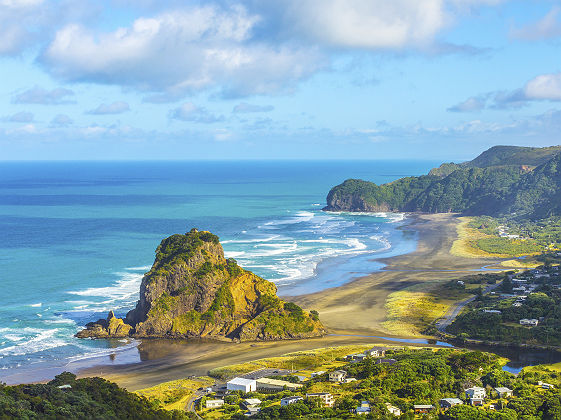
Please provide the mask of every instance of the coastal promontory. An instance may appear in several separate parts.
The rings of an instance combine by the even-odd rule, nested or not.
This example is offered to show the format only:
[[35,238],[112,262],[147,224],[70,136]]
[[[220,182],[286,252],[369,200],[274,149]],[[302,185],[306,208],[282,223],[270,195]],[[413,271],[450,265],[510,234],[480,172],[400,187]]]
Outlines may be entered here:
[[193,229],[185,234],[175,234],[163,240],[156,250],[156,257],[152,268],[144,275],[140,288],[140,298],[135,308],[128,313],[125,319],[116,318],[111,312],[107,318],[89,324],[76,335],[80,338],[106,338],[130,336],[140,338],[191,338],[200,337],[248,341],[255,340],[274,340],[322,336],[326,332],[315,311],[308,313],[294,303],[285,302],[278,298],[274,284],[240,267],[234,259],[225,259],[223,249],[217,236],[209,232]]

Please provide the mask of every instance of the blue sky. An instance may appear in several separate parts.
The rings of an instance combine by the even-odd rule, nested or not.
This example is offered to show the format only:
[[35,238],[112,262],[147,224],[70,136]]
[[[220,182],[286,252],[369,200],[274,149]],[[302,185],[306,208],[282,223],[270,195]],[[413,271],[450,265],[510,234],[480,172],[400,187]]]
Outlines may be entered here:
[[495,144],[542,146],[561,144],[561,4],[557,1],[535,0],[271,0],[225,1],[81,0],[0,0],[0,147],[2,160],[69,159],[388,159],[410,158],[466,160]]

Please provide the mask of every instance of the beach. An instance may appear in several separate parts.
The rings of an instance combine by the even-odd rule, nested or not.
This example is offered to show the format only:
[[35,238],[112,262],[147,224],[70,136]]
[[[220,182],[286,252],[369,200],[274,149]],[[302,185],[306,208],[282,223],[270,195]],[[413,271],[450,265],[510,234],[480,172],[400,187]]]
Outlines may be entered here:
[[98,360],[96,365],[79,370],[79,376],[101,376],[131,390],[141,389],[164,382],[187,377],[207,374],[209,370],[217,367],[314,348],[352,344],[393,343],[389,340],[379,340],[378,336],[403,339],[384,328],[386,298],[391,292],[425,282],[444,281],[482,269],[500,261],[481,258],[465,258],[450,254],[450,248],[456,237],[457,218],[453,215],[410,215],[410,222],[401,228],[418,233],[417,249],[411,253],[380,260],[387,265],[383,270],[355,280],[344,285],[308,295],[284,297],[309,309],[318,309],[322,321],[329,331],[329,335],[315,339],[249,343],[229,343],[194,340],[187,341],[145,340],[139,347],[141,362],[117,365],[104,365]]

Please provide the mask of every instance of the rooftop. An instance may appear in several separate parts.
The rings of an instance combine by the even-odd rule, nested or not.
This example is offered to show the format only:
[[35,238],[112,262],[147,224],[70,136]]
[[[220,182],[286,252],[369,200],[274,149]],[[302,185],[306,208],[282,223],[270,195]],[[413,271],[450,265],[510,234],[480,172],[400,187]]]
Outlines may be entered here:
[[248,379],[239,377],[237,377],[227,382],[228,384],[241,385],[249,385],[254,384],[257,382],[256,381],[252,379]]

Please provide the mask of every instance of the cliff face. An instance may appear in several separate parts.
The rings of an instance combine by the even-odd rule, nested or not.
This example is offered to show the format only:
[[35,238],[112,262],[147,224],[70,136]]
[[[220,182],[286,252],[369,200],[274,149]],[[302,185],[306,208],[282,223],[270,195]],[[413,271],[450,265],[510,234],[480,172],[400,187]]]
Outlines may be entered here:
[[[294,304],[281,301],[276,295],[276,286],[252,273],[243,269],[232,259],[225,259],[222,248],[217,237],[209,232],[192,231],[184,235],[173,235],[163,240],[156,251],[156,259],[151,269],[143,278],[140,289],[140,298],[136,307],[127,314],[124,324],[131,327],[128,335],[135,337],[167,337],[172,338],[201,337],[249,340],[265,340],[312,337],[322,335],[325,331],[315,312],[310,315]],[[87,329],[78,334],[82,337],[111,337],[107,323],[102,320],[88,325]]]

